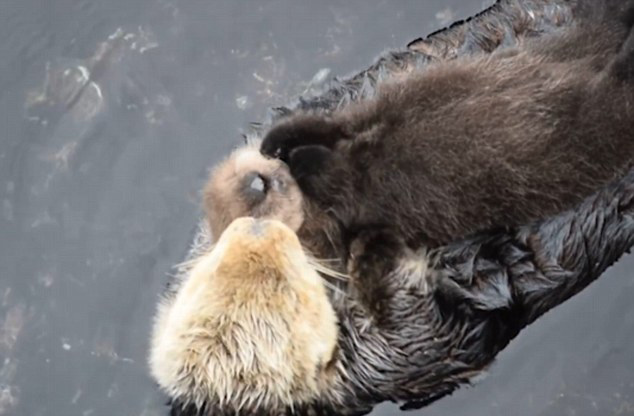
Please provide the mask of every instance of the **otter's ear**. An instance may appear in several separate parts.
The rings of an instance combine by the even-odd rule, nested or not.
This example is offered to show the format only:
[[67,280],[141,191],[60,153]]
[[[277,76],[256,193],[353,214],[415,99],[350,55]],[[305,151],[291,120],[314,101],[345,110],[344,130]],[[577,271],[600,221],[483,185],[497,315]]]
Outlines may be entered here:
[[275,126],[268,132],[263,141],[261,147],[261,153],[267,156],[281,159],[288,163],[290,153],[296,148],[304,146],[317,145],[332,149],[337,141],[347,138],[344,130],[340,125],[327,117],[311,116],[302,115],[285,120]]

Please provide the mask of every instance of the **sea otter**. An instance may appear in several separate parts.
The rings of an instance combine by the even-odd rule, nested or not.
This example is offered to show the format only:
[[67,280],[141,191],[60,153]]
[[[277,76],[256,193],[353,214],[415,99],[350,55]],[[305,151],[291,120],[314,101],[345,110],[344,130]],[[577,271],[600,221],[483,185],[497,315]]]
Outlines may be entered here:
[[[313,215],[328,212],[309,205],[315,201],[304,193],[297,241],[282,223],[292,217],[273,215],[276,204],[266,205],[268,193],[281,188],[262,186],[270,181],[265,170],[235,171],[238,189],[252,205],[241,206],[215,227],[223,234],[214,246],[210,237],[201,255],[189,262],[175,290],[170,290],[157,315],[151,365],[156,378],[173,399],[173,415],[217,415],[255,414],[270,415],[365,414],[378,402],[391,399],[416,408],[444,396],[479,374],[520,329],[551,308],[585,287],[633,244],[634,236],[632,209],[634,176],[630,176],[591,197],[576,209],[532,225],[480,234],[472,239],[435,249],[423,256],[404,247],[397,233],[383,234],[392,244],[382,245],[382,234],[358,232],[347,246],[351,290],[344,296],[328,295],[328,302],[338,317],[334,321],[323,301],[323,282],[311,277],[309,255],[297,252],[303,229],[315,223]],[[230,328],[251,328],[254,316],[264,316],[263,326],[272,330],[268,335],[283,338],[295,322],[286,308],[271,308],[263,299],[276,300],[278,292],[251,290],[249,298],[235,295],[253,274],[263,272],[275,264],[274,281],[303,282],[294,272],[309,273],[309,286],[296,285],[287,294],[310,293],[314,299],[303,311],[323,314],[323,323],[304,339],[327,345],[303,367],[291,353],[303,340],[287,339],[276,346],[291,346],[280,355],[287,359],[271,368],[266,365],[249,366],[265,339],[258,330],[240,332],[245,337],[228,349],[224,339],[234,340]],[[226,228],[235,214],[246,215],[252,212],[277,220],[240,220]],[[239,280],[225,292],[218,292],[213,284],[225,282],[225,275]],[[220,343],[202,342],[209,334],[209,328],[221,328]],[[206,309],[207,300],[227,300],[229,308]],[[288,249],[301,265],[282,267]],[[257,308],[245,314],[233,313],[251,305],[261,305],[263,314]],[[255,255],[234,257],[226,253],[248,252]],[[233,396],[228,397],[227,383],[234,383]],[[225,361],[218,351],[239,358]],[[256,233],[263,243],[250,245]],[[395,259],[386,270],[384,257]],[[628,74],[627,64],[616,71]],[[220,376],[214,370],[220,366],[225,370]],[[336,344],[331,343],[334,323]],[[190,301],[201,308],[187,306]],[[274,244],[281,239],[289,243]]]
[[[253,191],[264,192],[247,212],[236,210],[228,216],[230,223],[215,236],[202,232],[206,239],[160,302],[154,327],[150,357],[151,373],[172,401],[172,416],[302,415],[358,415],[368,413],[374,404],[387,400],[404,402],[407,407],[419,407],[447,394],[478,375],[521,329],[552,307],[584,288],[634,243],[634,173],[593,196],[576,209],[537,224],[504,231],[483,233],[472,239],[430,251],[426,256],[404,250],[383,254],[396,259],[392,270],[384,270],[385,259],[366,247],[372,240],[356,239],[351,246],[353,252],[347,293],[329,289],[318,265],[286,222],[295,216],[278,215],[279,206],[267,203],[266,192],[277,193],[280,187],[243,186],[259,176],[267,182],[273,172],[293,190],[292,176],[286,171],[258,162],[252,148],[240,149],[212,173],[207,191],[213,191],[214,179],[232,171],[234,188],[220,187],[235,197],[253,201]],[[233,164],[248,152],[253,164]],[[227,194],[211,193],[205,199],[224,198]],[[261,217],[233,218],[254,212]]]
[[328,221],[321,226],[333,230],[329,235],[340,253],[356,234],[364,230],[387,229],[404,238],[409,245],[435,247],[488,228],[523,224],[572,207],[601,186],[626,173],[634,161],[634,70],[634,34],[630,31],[634,17],[632,2],[596,2],[594,19],[580,22],[564,31],[489,54],[469,55],[446,61],[438,61],[427,68],[382,84],[375,98],[357,102],[330,113],[297,112],[278,121],[266,135],[261,148],[263,154],[286,161],[306,200],[320,212],[328,211]]

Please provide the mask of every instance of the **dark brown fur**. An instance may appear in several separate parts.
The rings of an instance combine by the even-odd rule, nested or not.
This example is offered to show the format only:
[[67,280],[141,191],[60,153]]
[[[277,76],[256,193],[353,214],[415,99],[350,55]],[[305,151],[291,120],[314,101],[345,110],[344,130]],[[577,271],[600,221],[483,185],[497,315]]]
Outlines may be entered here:
[[483,229],[522,224],[572,207],[596,189],[626,172],[632,164],[634,153],[634,94],[632,37],[629,33],[632,12],[619,10],[606,16],[605,23],[589,26],[584,22],[552,37],[494,53],[440,62],[426,70],[383,85],[376,99],[351,105],[330,115],[297,114],[282,120],[266,136],[261,149],[264,154],[278,157],[287,162],[306,199],[318,209],[329,213],[328,222],[319,225],[340,232],[330,234],[333,245],[343,247],[359,230],[385,228],[396,231],[410,243],[436,246]]

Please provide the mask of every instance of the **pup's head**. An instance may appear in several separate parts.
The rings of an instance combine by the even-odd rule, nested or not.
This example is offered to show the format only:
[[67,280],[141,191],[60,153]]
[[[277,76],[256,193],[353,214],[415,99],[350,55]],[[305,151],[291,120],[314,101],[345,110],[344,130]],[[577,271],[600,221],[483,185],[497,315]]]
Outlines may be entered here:
[[232,222],[221,235],[212,251],[198,259],[175,295],[160,304],[154,328],[150,361],[152,374],[164,390],[179,402],[253,412],[259,409],[282,409],[309,402],[334,383],[337,338],[337,320],[321,278],[310,264],[294,231],[279,220],[240,218]]
[[206,216],[212,231],[212,236],[215,240],[234,219],[244,216],[275,219],[279,220],[296,232],[304,222],[304,215],[301,192],[291,175],[286,165],[279,160],[265,158],[260,152],[258,147],[251,145],[237,150],[213,170],[203,192],[203,199]]

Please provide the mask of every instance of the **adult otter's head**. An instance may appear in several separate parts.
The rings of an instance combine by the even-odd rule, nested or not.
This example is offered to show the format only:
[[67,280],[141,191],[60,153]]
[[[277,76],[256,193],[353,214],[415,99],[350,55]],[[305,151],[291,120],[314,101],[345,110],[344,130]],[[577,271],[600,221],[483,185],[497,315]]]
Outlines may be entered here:
[[246,218],[235,219],[224,231],[211,251],[197,259],[177,292],[160,304],[154,328],[150,358],[151,373],[164,390],[177,402],[249,413],[265,409],[284,409],[310,402],[331,386],[336,375],[334,366],[337,341],[337,319],[327,295],[321,278],[310,264],[294,231],[278,220]]
[[270,218],[279,220],[296,232],[304,222],[304,215],[301,192],[285,164],[279,160],[266,158],[260,154],[258,147],[250,145],[238,149],[216,168],[212,172],[203,192],[204,209],[211,229],[213,238],[216,239],[231,222],[238,217],[247,216],[262,218]]

